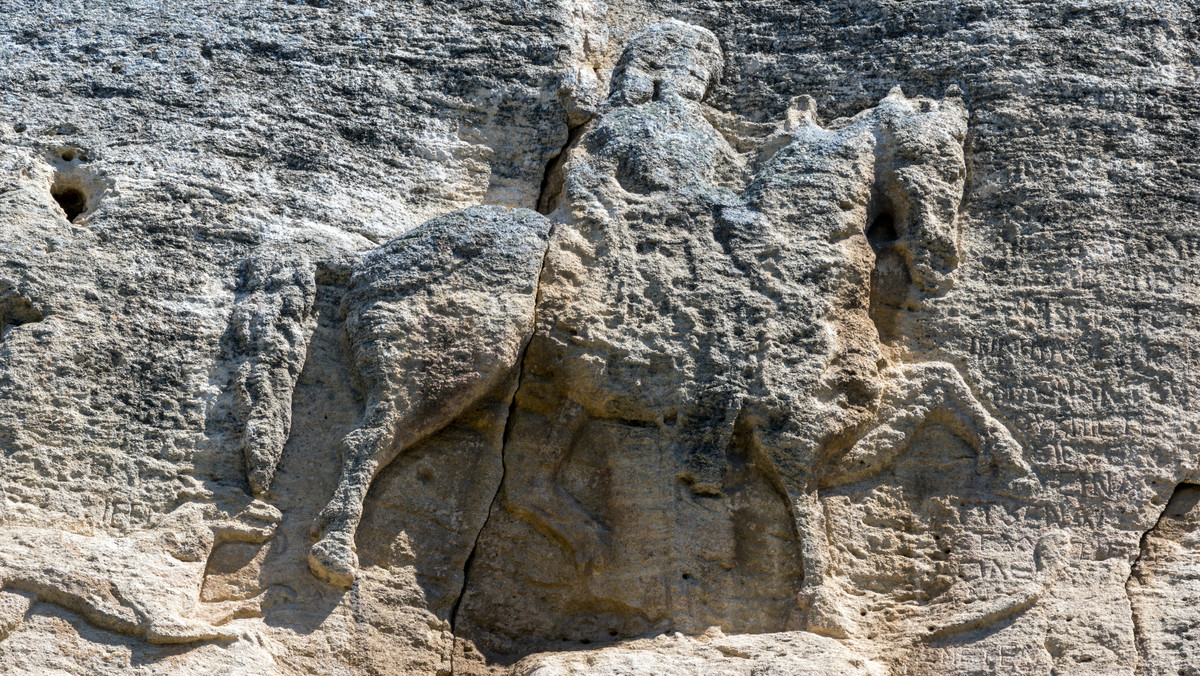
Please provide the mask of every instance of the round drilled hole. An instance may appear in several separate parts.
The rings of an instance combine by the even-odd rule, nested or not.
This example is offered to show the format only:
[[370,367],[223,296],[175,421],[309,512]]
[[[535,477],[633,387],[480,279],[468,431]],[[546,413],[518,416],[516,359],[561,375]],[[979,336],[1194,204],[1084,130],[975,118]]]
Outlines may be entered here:
[[59,154],[61,158],[65,161],[70,162],[76,158],[77,154],[75,150],[70,148],[61,150]]

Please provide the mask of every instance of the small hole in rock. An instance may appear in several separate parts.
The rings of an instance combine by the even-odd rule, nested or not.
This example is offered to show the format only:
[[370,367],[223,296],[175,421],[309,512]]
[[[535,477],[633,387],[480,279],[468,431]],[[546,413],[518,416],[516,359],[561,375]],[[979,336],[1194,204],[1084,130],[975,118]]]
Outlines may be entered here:
[[876,256],[875,264],[871,276],[870,315],[883,341],[892,342],[899,338],[899,320],[909,294],[911,282],[907,264],[897,244],[898,234],[891,213],[883,212],[876,217],[867,229],[867,239]]
[[59,152],[60,156],[63,160],[68,162],[73,161],[76,157],[76,153],[74,149],[65,149]]
[[87,196],[83,191],[75,187],[67,186],[56,186],[51,189],[51,195],[63,210],[68,220],[74,223],[75,219],[87,210]]
[[14,124],[13,128],[15,132],[20,133],[26,131],[27,125],[23,123]]
[[685,580],[690,580],[692,575],[685,573],[683,574],[682,575],[682,579]]
[[885,212],[876,217],[867,230],[867,238],[873,249],[877,251],[896,241],[898,237],[893,218],[890,214]]

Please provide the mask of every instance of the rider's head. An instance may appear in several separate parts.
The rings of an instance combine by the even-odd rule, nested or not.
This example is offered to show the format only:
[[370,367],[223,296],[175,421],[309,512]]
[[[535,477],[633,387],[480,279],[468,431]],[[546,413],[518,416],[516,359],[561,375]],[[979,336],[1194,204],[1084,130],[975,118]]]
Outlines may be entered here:
[[636,105],[675,94],[694,101],[700,101],[718,77],[723,66],[723,58],[718,39],[707,30],[674,19],[655,25],[636,35],[629,41],[613,73],[610,100],[619,105]]

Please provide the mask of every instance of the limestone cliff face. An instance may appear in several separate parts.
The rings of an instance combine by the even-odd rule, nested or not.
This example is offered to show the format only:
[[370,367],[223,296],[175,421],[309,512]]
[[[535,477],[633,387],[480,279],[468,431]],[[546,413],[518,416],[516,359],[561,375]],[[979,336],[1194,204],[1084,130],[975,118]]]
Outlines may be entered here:
[[1200,367],[1200,35],[1194,3],[599,2],[483,3],[272,2],[201,7],[134,0],[96,3],[0,2],[0,564],[0,674],[432,674],[1196,674]]

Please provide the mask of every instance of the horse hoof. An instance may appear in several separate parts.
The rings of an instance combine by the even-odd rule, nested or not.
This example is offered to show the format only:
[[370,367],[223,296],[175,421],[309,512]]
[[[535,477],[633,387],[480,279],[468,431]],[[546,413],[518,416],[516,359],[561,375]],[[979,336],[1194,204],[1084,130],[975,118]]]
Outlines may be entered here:
[[311,572],[320,579],[341,587],[351,587],[356,575],[358,566],[357,557],[349,543],[345,543],[325,538],[314,544],[310,550],[308,559]]

